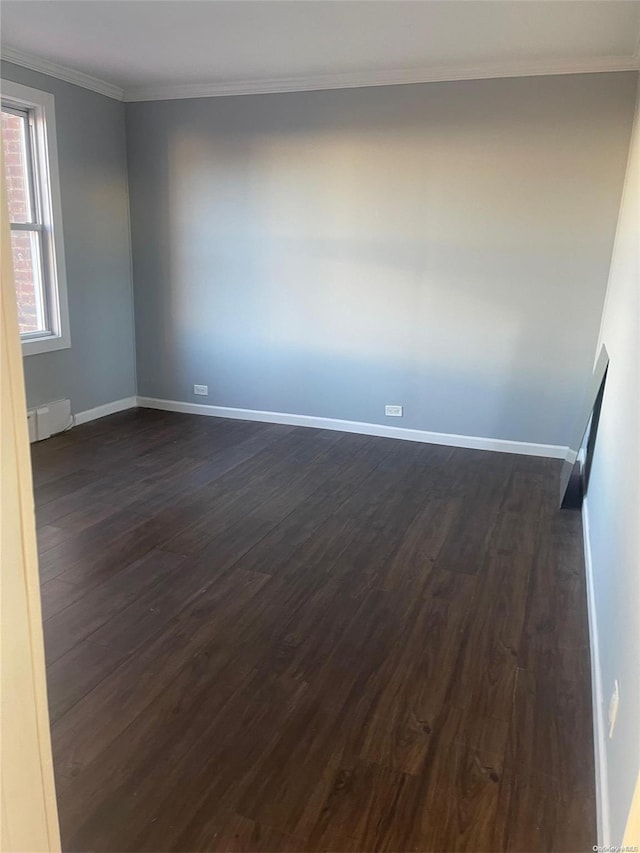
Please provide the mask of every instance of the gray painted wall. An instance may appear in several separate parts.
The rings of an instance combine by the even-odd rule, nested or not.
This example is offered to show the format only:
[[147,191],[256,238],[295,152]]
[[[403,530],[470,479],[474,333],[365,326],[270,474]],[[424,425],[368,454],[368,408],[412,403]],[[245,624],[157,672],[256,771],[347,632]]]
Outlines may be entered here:
[[608,780],[603,782],[610,809],[611,834],[603,843],[622,845],[625,824],[640,766],[640,510],[640,313],[640,110],[636,121],[600,338],[609,351],[610,361],[587,500],[590,529],[595,615],[598,631],[600,667],[603,694],[600,711],[606,727],[609,700],[616,679],[619,683],[620,703],[613,739],[604,738]]
[[[566,445],[591,363],[602,309],[633,116],[636,76],[622,73],[476,81],[323,92],[135,103],[126,106],[134,266],[138,386],[140,395],[228,406],[317,415],[444,432]],[[405,419],[384,420],[384,403],[404,404]],[[192,396],[193,383],[209,385],[209,398]]]
[[70,398],[73,413],[136,394],[128,195],[123,104],[95,93],[48,76],[3,62],[2,78],[53,93],[55,101],[65,252],[72,347],[65,350],[27,356],[24,360],[27,404],[35,406],[61,398]]

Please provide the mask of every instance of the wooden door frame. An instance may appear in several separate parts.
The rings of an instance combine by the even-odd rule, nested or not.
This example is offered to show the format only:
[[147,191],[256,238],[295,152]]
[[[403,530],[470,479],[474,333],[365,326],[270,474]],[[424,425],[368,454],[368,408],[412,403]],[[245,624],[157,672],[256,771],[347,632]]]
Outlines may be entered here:
[[54,780],[46,680],[33,493],[21,345],[18,323],[3,165],[0,153],[1,208],[0,379],[0,505],[0,543],[1,645],[0,658],[1,720],[1,850],[7,853],[37,853],[61,850]]

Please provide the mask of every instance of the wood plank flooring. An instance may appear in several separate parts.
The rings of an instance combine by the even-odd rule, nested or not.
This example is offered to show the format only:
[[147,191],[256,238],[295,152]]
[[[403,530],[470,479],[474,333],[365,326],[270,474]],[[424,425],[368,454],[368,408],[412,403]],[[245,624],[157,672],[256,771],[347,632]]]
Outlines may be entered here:
[[589,658],[579,514],[556,509],[559,464],[550,460],[474,451],[318,430],[134,410],[76,428],[32,447],[53,746],[64,851],[585,851],[596,842]]

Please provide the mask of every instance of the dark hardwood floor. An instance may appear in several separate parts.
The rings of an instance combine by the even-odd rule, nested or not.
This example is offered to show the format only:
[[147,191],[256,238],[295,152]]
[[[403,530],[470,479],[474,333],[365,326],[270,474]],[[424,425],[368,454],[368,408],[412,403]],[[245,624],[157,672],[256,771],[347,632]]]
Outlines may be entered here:
[[596,841],[589,657],[579,514],[556,510],[559,462],[301,428],[135,410],[76,428],[32,447],[53,745],[63,845],[65,851],[587,851]]

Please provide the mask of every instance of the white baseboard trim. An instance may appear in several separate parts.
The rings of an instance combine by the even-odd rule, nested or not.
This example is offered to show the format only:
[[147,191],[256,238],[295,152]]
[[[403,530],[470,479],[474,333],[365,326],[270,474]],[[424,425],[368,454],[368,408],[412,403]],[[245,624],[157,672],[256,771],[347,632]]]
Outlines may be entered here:
[[582,518],[587,595],[592,687],[592,706],[594,726],[594,743],[596,786],[597,827],[598,845],[603,846],[611,844],[610,825],[610,815],[608,795],[608,777],[606,744],[607,730],[601,672],[599,649],[599,640],[591,548],[588,502],[585,497],[582,508]]
[[109,415],[132,408],[137,406],[137,398],[135,396],[111,402],[79,413],[74,415],[74,425],[80,425],[97,419]]
[[139,396],[137,402],[138,407],[216,417],[300,426],[339,431],[465,448],[503,452],[553,458],[564,458],[567,450],[564,446],[528,443],[499,439],[432,432],[378,424],[296,414],[244,409],[166,400]]

